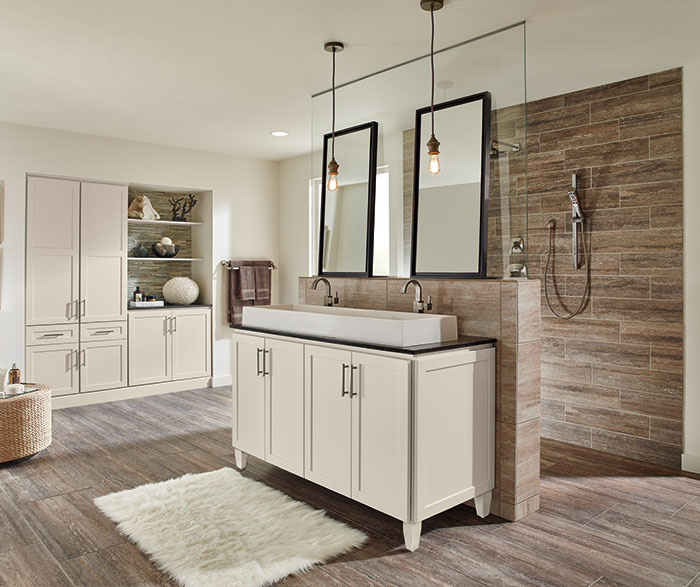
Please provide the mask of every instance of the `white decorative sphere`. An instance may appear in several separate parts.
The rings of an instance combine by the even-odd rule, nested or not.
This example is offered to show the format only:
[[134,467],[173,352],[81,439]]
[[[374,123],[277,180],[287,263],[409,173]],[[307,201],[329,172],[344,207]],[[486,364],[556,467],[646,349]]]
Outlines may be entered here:
[[171,239],[168,237],[162,237],[161,241],[159,242],[163,245],[171,245],[173,244]]
[[163,288],[163,296],[166,302],[173,304],[189,305],[195,302],[199,295],[199,287],[195,281],[187,277],[175,277],[166,282]]

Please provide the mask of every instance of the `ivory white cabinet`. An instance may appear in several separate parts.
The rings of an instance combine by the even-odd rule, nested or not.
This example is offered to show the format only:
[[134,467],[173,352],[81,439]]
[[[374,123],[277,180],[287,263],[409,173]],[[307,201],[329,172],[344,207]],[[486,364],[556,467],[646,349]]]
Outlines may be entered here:
[[304,472],[304,345],[296,342],[276,340],[253,336],[235,334],[233,338],[233,444],[237,450],[237,459],[242,458],[242,453],[250,454],[301,476]]
[[80,263],[80,321],[85,322],[100,322],[126,320],[127,304],[127,218],[126,214],[128,195],[126,185],[86,182],[81,182]]
[[26,248],[26,322],[27,326],[78,322],[80,297],[79,267],[80,255],[80,181],[36,177],[29,177],[27,181]]
[[70,344],[60,343],[27,347],[25,358],[26,372],[24,379],[30,382],[38,382],[50,385],[53,396],[58,396],[78,393],[80,389],[79,384],[79,353],[77,344]]
[[207,307],[172,310],[133,310],[128,312],[128,338],[129,372],[128,381],[130,386],[210,376],[211,372],[211,310]]
[[81,393],[127,387],[127,340],[106,340],[101,342],[93,342],[81,344],[80,353],[80,376],[81,380],[80,389]]
[[[233,333],[233,441],[238,467],[245,468],[247,453],[296,473],[316,483],[403,521],[406,546],[411,551],[418,547],[422,520],[473,499],[479,516],[488,516],[495,475],[495,351],[489,338],[483,344],[414,354],[398,349],[378,349],[315,341],[239,328]],[[298,459],[303,454],[301,468],[288,465]],[[285,458],[280,459],[280,447],[290,448]],[[297,453],[299,439],[303,438],[303,452]],[[303,357],[303,372],[298,368]]]

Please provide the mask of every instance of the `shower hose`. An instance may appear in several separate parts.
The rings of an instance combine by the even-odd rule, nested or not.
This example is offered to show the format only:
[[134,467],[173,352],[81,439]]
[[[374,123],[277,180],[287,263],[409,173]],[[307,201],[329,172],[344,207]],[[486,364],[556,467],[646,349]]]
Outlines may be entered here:
[[[553,219],[548,222],[549,236],[549,247],[547,260],[544,275],[544,287],[546,302],[549,309],[556,317],[566,320],[572,319],[583,311],[585,306],[590,285],[590,269],[587,254],[586,240],[583,220],[580,221],[585,268],[586,272],[585,279],[585,284],[580,304],[574,312],[567,314],[560,314],[553,308],[549,298],[548,287],[548,275],[553,253],[555,221]],[[577,230],[575,222],[572,229]]]

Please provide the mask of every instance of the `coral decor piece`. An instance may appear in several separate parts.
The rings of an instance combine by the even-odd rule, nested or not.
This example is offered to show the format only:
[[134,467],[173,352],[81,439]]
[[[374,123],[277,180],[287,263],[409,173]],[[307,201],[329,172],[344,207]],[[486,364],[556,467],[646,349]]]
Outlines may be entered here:
[[199,295],[199,286],[195,281],[187,277],[174,277],[164,284],[162,292],[165,301],[171,304],[189,305],[195,302]]
[[175,221],[187,222],[187,216],[198,202],[197,198],[193,194],[189,194],[186,202],[184,198],[177,198],[173,197],[169,199],[172,210],[172,220]]
[[159,220],[160,216],[151,203],[150,199],[145,194],[137,194],[129,205],[128,216],[130,218],[146,220]]

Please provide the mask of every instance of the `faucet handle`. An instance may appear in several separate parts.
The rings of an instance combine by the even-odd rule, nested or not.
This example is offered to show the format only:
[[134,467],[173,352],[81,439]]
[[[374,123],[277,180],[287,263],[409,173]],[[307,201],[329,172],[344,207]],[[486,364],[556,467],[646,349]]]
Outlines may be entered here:
[[333,300],[334,305],[339,303],[339,296],[338,291],[336,291]]
[[428,295],[427,300],[426,309],[430,311],[433,307],[432,302],[432,296],[430,295]]

